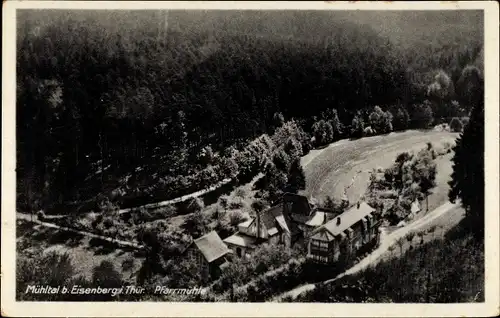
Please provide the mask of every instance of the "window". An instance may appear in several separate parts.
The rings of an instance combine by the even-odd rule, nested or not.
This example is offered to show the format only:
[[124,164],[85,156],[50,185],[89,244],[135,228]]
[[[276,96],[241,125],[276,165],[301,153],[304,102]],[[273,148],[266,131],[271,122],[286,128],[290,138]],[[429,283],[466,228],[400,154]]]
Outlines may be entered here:
[[314,255],[316,254],[311,254],[312,259],[316,260],[317,261],[326,262],[324,263],[328,262],[328,257],[324,256]]
[[329,249],[329,243],[324,241],[316,240],[311,240],[310,250],[310,254],[312,258],[319,261],[326,262],[328,261]]
[[323,249],[327,250],[328,248],[328,242],[317,240],[312,240],[311,243],[311,247],[316,249],[320,249],[323,250]]

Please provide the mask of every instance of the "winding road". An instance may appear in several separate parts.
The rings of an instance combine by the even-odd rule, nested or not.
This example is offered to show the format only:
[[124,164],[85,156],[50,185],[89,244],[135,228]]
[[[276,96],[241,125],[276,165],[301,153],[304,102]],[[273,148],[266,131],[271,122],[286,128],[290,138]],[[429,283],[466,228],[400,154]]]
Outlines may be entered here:
[[224,185],[232,181],[232,179],[228,178],[208,188],[197,191],[177,198],[159,202],[152,203],[141,206],[123,209],[119,210],[118,214],[122,214],[130,212],[135,209],[145,208],[148,209],[153,208],[157,208],[186,201],[189,199],[198,197],[215,190]]
[[[323,283],[326,284],[333,282],[346,275],[351,275],[364,269],[371,265],[375,265],[389,249],[389,247],[395,244],[398,239],[405,237],[408,233],[420,230],[428,225],[438,218],[457,209],[460,209],[459,203],[454,204],[447,202],[414,222],[389,234],[385,234],[385,230],[382,233],[379,247],[358,263],[346,271],[340,274],[335,278],[324,281]],[[295,299],[304,292],[315,289],[316,285],[314,284],[307,284],[295,288],[279,295],[271,300],[277,303],[286,297],[291,297]]]

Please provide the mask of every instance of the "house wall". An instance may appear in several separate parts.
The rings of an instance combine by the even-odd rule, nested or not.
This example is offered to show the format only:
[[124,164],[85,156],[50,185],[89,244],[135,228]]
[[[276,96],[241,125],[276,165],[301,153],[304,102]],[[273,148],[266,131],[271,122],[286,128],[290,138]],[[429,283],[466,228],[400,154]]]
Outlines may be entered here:
[[250,236],[255,236],[256,229],[255,222],[254,222],[248,227],[239,227],[239,231],[242,233],[246,234]]
[[241,233],[248,234],[246,235],[251,235],[251,227],[254,225],[252,224],[248,227],[246,227],[238,226],[238,231]]
[[280,234],[281,236],[280,240],[281,244],[282,244],[287,247],[291,247],[292,243],[291,240],[291,234],[286,232],[284,232]]
[[315,228],[313,227],[302,224],[297,224],[298,228],[302,231],[303,235],[305,238],[309,238],[310,237],[312,232]]
[[217,279],[221,274],[220,265],[222,265],[226,260],[226,258],[225,257],[221,257],[209,263],[209,274],[212,280],[213,279]]
[[187,257],[193,262],[194,262],[199,269],[199,272],[203,281],[207,281],[210,279],[210,275],[209,264],[203,256],[201,252],[193,245],[187,251]]
[[236,255],[236,257],[240,258],[251,252],[251,249],[247,247],[243,247],[238,245],[235,245],[230,243],[226,243],[227,247],[233,251],[234,255]]
[[355,254],[357,250],[361,248],[365,245],[374,241],[375,240],[379,241],[379,223],[375,221],[373,217],[365,222],[360,221],[351,226],[352,232],[347,231],[348,235],[344,237],[331,240],[326,243],[321,243],[321,241],[310,238],[308,241],[308,257],[322,262],[326,262],[330,263],[338,261],[341,255],[349,257]]
[[278,233],[274,235],[269,237],[268,240],[269,243],[272,244],[276,245],[280,243],[281,241],[281,236],[279,231]]
[[331,244],[329,242],[320,240],[312,239],[311,239],[309,243],[308,250],[308,256],[314,260],[326,263],[329,262],[330,252],[330,248]]
[[350,246],[351,252],[355,253],[363,244],[363,223],[360,221],[356,223],[350,228],[353,230],[351,234],[350,240],[351,248]]
[[[249,227],[245,228],[242,227],[240,228],[239,229],[240,232],[246,234],[250,236],[256,237],[257,235],[257,222],[254,221]],[[260,230],[260,234],[261,238],[266,238],[268,237],[268,233],[267,230],[264,225],[261,224]]]

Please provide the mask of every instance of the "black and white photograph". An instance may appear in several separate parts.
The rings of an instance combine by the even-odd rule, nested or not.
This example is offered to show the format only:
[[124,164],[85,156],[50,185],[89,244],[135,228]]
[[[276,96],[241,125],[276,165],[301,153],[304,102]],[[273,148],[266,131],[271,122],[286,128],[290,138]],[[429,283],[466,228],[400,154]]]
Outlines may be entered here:
[[[488,237],[492,271],[498,268],[498,2],[438,7],[393,10],[389,3],[369,10],[349,9],[348,2],[322,10],[279,7],[280,2],[262,3],[262,8],[233,5],[225,11],[223,3],[185,8],[150,2],[127,9],[127,2],[79,8],[76,1],[63,7],[15,7],[11,32],[12,60],[2,62],[16,73],[2,76],[13,89],[8,103],[4,98],[2,110],[13,126],[7,148],[2,147],[2,170],[13,176],[8,191],[2,172],[2,229],[10,234],[8,248],[2,233],[2,260],[9,251],[10,263],[2,263],[2,295],[6,289],[17,309],[39,301],[61,307],[66,301],[85,306],[98,302],[104,316],[109,303],[174,303],[211,306],[205,316],[225,314],[219,305],[250,303],[273,306],[333,306],[323,309],[327,315],[337,315],[336,304],[466,304],[489,305],[487,314],[498,315],[498,291],[498,281],[489,290],[486,281],[498,280],[498,274],[486,270]],[[489,12],[496,17],[496,37],[486,37],[485,18]],[[494,110],[490,132],[487,137],[485,115],[490,108]],[[239,315],[272,315],[255,309],[244,310]],[[143,310],[132,315],[161,315]],[[9,309],[2,304],[2,313],[9,316]]]

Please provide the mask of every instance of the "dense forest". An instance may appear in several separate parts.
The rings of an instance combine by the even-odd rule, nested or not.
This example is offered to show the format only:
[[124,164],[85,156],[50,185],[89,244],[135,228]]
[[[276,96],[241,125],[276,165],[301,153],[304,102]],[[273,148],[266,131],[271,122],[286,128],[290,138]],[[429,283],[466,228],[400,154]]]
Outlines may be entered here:
[[[228,177],[237,177],[247,163],[252,141],[264,134],[271,135],[286,121],[295,120],[302,132],[315,137],[316,144],[327,143],[345,137],[362,137],[366,121],[379,133],[410,128],[428,128],[433,123],[449,122],[452,117],[467,117],[471,107],[460,77],[466,67],[473,65],[483,69],[482,12],[407,12],[357,15],[347,12],[307,12],[123,11],[63,11],[19,10],[18,15],[17,38],[17,188],[19,209],[34,210],[96,202],[105,196],[123,204],[120,198],[131,195],[140,199],[127,204],[165,199],[195,191]],[[411,24],[422,19],[428,22],[427,28],[403,32],[386,21]],[[377,125],[379,118],[388,119],[389,125]]]

